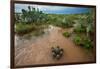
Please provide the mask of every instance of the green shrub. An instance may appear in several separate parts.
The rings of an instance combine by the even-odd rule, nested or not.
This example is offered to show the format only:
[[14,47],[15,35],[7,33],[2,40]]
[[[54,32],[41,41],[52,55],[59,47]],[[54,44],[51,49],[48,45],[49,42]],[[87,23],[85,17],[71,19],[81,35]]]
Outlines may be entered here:
[[84,40],[83,38],[83,47],[87,49],[89,49],[93,48],[92,42],[89,38],[85,38]]
[[14,26],[17,26],[15,28],[15,32],[18,34],[24,34],[32,31],[33,30],[37,29],[36,28],[34,25],[28,24],[18,23]]
[[85,32],[85,29],[83,28],[76,28],[75,27],[74,32],[79,33]]
[[86,27],[85,27],[80,24],[76,24],[76,27],[74,27],[74,32],[79,33],[86,32]]
[[70,37],[71,34],[69,32],[65,32],[64,31],[63,36],[68,37]]
[[82,41],[81,37],[77,35],[73,38],[73,41],[76,43],[74,44],[81,45]]
[[78,35],[76,35],[73,39],[73,40],[75,43],[76,44],[83,47],[83,48],[87,49],[91,49],[93,47],[92,42],[90,39],[90,38],[83,36],[85,37]]
[[62,24],[62,27],[65,28],[73,27],[74,22],[73,24],[73,22],[74,21],[69,18],[64,18],[61,24]]

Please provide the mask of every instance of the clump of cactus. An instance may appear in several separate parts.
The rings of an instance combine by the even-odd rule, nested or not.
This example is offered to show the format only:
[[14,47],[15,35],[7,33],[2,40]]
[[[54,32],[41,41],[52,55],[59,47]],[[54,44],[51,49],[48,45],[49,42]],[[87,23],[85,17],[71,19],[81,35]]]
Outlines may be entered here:
[[53,47],[51,48],[52,50],[52,54],[53,58],[58,60],[62,57],[63,53],[63,49],[58,46],[57,47]]

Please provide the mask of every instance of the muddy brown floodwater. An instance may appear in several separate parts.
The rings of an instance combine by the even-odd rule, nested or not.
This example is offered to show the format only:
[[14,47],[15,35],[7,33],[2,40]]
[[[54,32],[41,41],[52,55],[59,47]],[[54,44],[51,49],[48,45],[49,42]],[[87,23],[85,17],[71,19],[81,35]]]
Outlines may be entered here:
[[[36,37],[31,37],[31,39],[26,39],[15,35],[15,65],[18,66],[31,65],[50,64],[65,63],[70,63],[85,62],[90,62],[95,61],[95,58],[93,53],[92,52],[88,52],[84,49],[79,46],[76,46],[70,38],[65,38],[62,34],[64,30],[58,27],[57,27],[50,25],[49,28],[44,30],[46,33],[43,35]],[[52,58],[51,48],[52,46],[56,46],[59,45],[60,47],[64,49],[64,53],[60,60],[56,60]],[[68,31],[70,31],[69,29]]]

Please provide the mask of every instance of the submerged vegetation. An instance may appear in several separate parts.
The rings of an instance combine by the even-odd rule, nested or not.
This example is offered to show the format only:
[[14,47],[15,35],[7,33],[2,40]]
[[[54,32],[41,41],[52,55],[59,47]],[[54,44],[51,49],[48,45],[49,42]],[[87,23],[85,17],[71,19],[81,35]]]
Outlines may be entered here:
[[65,32],[64,31],[63,36],[68,37],[70,37],[71,34],[69,32]]
[[24,34],[22,35],[32,32],[36,32],[33,34],[38,35],[37,33],[42,32],[43,32],[43,29],[48,28],[49,25],[57,26],[63,28],[61,29],[73,28],[73,29],[72,33],[65,31],[67,32],[63,32],[62,35],[66,37],[70,37],[71,35],[72,34],[73,34],[73,42],[77,45],[81,46],[87,49],[89,49],[93,48],[94,36],[94,20],[95,22],[94,18],[95,14],[94,9],[89,8],[91,9],[89,9],[90,11],[86,13],[76,14],[47,14],[42,11],[41,12],[38,8],[34,8],[30,6],[28,6],[28,10],[22,9],[22,13],[15,13],[15,33],[19,35],[22,34]]

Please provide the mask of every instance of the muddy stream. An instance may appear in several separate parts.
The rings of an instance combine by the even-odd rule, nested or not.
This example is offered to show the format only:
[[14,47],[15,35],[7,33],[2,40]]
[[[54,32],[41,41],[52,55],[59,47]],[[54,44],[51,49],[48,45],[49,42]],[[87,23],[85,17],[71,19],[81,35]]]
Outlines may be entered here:
[[[61,34],[65,31],[62,28],[58,27],[57,27],[50,25],[48,29],[44,29],[45,33],[46,34],[40,35],[42,36],[34,37],[34,36],[28,39],[23,37],[21,37],[17,35],[15,35],[15,65],[17,66],[30,65],[45,64],[50,64],[65,63],[70,63],[83,62],[87,62],[94,61],[95,59],[95,58],[92,52],[87,52],[86,50],[79,46],[76,46],[70,38],[66,38]],[[52,46],[56,46],[58,45],[62,48],[64,49],[64,53],[61,59],[60,60],[56,60],[52,58],[51,48]],[[72,30],[70,29],[66,30],[68,31]]]

